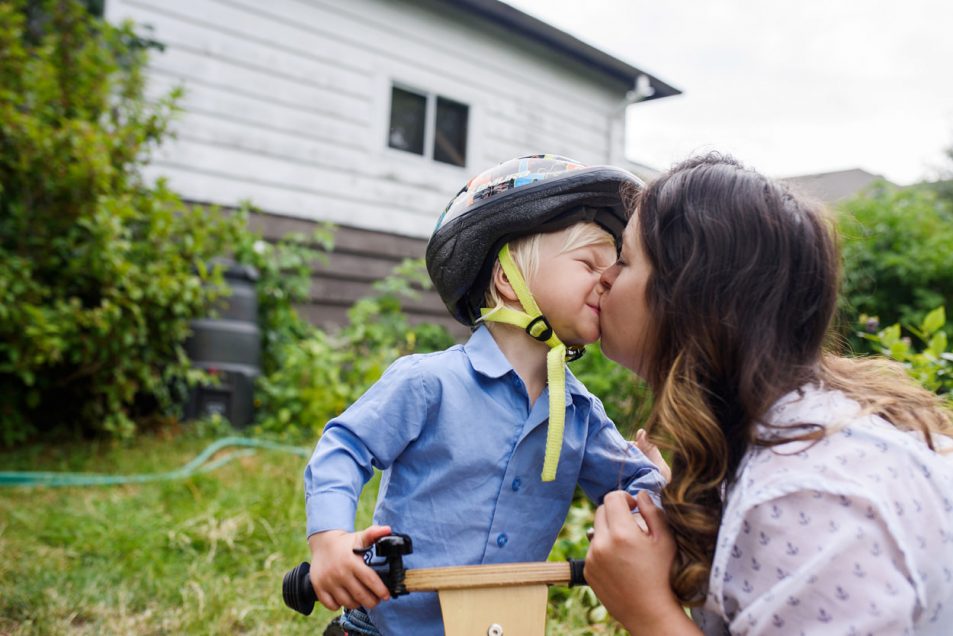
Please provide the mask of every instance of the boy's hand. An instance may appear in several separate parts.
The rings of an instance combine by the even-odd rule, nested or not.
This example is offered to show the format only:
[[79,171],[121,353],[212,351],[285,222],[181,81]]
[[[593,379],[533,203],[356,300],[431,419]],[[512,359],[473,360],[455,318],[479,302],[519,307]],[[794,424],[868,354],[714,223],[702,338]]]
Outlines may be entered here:
[[666,482],[671,481],[671,470],[661,453],[656,445],[650,442],[644,429],[640,429],[636,434],[635,445],[649,460],[657,466]]
[[360,607],[374,608],[380,601],[390,599],[389,591],[377,574],[365,564],[361,555],[353,553],[353,549],[368,547],[378,539],[391,534],[391,527],[374,525],[360,532],[349,533],[342,530],[332,530],[313,534],[308,538],[312,556],[310,579],[318,600],[330,610],[334,611],[343,606],[349,609]]

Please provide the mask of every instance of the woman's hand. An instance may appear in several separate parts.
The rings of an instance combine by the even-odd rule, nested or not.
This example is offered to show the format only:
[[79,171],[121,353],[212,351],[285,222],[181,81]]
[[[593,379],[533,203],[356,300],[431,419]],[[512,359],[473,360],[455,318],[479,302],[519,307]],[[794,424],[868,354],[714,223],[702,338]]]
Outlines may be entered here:
[[[585,576],[588,583],[612,616],[633,634],[696,634],[700,633],[685,613],[669,585],[669,574],[676,552],[676,545],[661,510],[655,506],[646,492],[640,492],[635,500],[625,491],[615,491],[607,495],[595,514],[594,533],[586,560]],[[637,506],[648,530],[641,529],[631,511]]]

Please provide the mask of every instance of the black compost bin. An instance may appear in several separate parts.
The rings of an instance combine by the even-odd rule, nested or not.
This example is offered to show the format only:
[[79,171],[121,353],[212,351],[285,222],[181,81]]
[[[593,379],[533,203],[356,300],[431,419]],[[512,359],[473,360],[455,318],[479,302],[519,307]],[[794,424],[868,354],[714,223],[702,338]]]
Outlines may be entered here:
[[254,413],[254,382],[260,374],[261,335],[258,323],[258,308],[256,284],[259,275],[253,267],[226,262],[223,274],[232,294],[218,302],[216,316],[192,321],[191,326],[192,334],[184,345],[194,367],[202,369],[218,379],[217,384],[198,386],[191,392],[185,408],[185,419],[194,419],[217,414],[227,419],[236,427],[245,427],[251,423]]

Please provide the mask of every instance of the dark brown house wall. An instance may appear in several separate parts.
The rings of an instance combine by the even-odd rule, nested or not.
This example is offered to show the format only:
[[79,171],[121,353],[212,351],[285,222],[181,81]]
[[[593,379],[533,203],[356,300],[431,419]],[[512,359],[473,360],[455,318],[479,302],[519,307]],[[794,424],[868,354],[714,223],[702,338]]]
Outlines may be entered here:
[[[301,315],[317,326],[331,330],[347,323],[347,309],[357,300],[374,294],[373,283],[386,277],[404,258],[423,258],[427,240],[337,225],[334,234],[334,247],[326,263],[316,262],[313,267],[310,302],[298,307]],[[403,300],[403,307],[412,323],[428,322],[445,325],[458,338],[464,337],[469,331],[451,318],[435,291],[422,291],[419,298]],[[249,219],[250,228],[260,233],[269,241],[275,241],[292,232],[311,235],[317,224],[311,221],[262,213],[253,213]]]

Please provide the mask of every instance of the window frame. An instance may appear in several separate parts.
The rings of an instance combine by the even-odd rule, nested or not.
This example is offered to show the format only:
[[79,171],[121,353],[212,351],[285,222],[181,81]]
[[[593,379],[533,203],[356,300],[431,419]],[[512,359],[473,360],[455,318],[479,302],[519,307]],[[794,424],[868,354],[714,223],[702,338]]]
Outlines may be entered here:
[[[469,161],[471,143],[472,117],[472,105],[454,97],[429,90],[419,88],[414,85],[396,80],[392,80],[389,85],[385,130],[385,147],[388,151],[398,153],[402,156],[415,156],[432,163],[453,168],[466,168]],[[424,129],[424,150],[422,154],[390,145],[391,122],[393,115],[395,89],[414,94],[425,98]],[[467,108],[464,156],[464,166],[453,163],[435,159],[436,126],[438,98]]]

